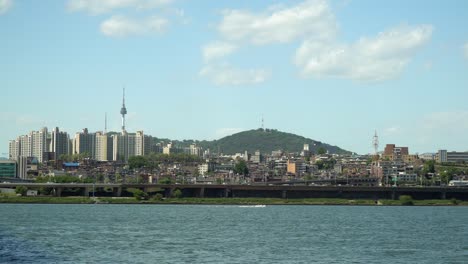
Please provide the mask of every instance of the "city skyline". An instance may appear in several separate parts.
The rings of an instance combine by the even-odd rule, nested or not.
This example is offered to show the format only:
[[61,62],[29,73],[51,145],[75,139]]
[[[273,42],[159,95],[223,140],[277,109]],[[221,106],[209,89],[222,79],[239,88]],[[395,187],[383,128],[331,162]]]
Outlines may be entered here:
[[0,33],[6,41],[0,43],[0,84],[4,100],[0,115],[3,130],[0,136],[0,156],[8,156],[8,141],[44,126],[51,128],[57,127],[72,134],[86,127],[91,131],[105,131],[105,112],[109,131],[121,131],[122,88],[126,88],[125,105],[127,109],[125,127],[129,131],[143,130],[147,134],[162,138],[178,139],[213,140],[237,132],[261,127],[264,119],[266,127],[296,134],[362,154],[373,153],[372,138],[376,129],[382,146],[391,143],[410,147],[412,152],[435,152],[439,149],[467,152],[468,148],[464,133],[468,127],[468,109],[466,105],[468,77],[468,32],[463,27],[468,21],[463,12],[468,6],[467,2],[429,3],[422,1],[399,1],[376,3],[369,1],[264,1],[260,2],[240,1],[191,2],[187,1],[49,1],[33,2],[8,0],[0,2]]

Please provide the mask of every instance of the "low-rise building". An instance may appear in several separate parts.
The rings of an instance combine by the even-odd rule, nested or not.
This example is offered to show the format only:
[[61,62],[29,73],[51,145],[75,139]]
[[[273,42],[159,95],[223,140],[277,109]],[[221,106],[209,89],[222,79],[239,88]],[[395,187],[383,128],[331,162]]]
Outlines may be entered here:
[[17,177],[16,162],[17,161],[11,160],[0,160],[0,177],[3,178],[15,178]]
[[468,160],[468,152],[449,152],[446,150],[439,150],[437,154],[436,155],[436,160],[439,162],[454,162],[452,163],[461,162],[467,162]]

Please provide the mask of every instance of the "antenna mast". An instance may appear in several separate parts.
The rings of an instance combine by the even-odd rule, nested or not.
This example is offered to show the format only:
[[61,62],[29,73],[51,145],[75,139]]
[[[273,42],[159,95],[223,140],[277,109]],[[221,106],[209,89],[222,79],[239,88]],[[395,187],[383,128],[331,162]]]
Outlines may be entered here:
[[104,134],[107,134],[107,112],[105,112],[105,127]]
[[377,132],[375,129],[375,133],[373,139],[373,144],[375,153],[374,153],[377,157],[378,153],[378,149],[379,143]]
[[264,118],[262,113],[261,126],[262,130],[264,131],[265,130],[264,125]]

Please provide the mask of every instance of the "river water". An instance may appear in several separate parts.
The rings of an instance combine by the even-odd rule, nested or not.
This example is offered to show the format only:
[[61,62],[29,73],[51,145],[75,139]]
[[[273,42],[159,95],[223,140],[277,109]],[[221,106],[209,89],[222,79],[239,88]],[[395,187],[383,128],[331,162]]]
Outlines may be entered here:
[[0,204],[0,263],[468,263],[468,207],[378,207],[356,206],[268,206],[261,208],[233,206],[189,205],[56,205]]

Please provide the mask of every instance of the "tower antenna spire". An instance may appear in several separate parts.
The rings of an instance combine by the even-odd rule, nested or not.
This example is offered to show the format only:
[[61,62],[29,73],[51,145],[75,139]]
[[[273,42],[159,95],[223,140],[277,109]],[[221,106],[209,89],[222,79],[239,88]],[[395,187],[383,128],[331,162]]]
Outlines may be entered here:
[[105,125],[104,134],[107,134],[107,112],[105,112]]
[[379,142],[377,132],[375,129],[375,133],[373,139],[374,152],[376,152],[373,154],[378,155],[378,150]]
[[127,110],[125,106],[125,87],[123,87],[123,96],[122,107],[120,111],[120,113],[122,116],[122,132],[125,132],[125,115],[127,114]]
[[262,130],[265,130],[264,125],[264,118],[262,113],[261,124]]

